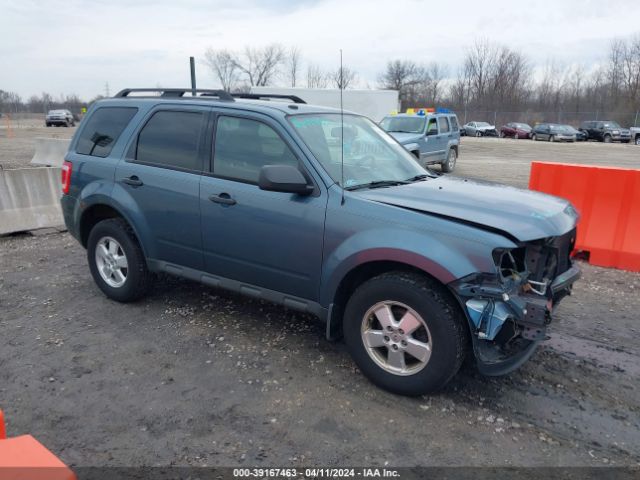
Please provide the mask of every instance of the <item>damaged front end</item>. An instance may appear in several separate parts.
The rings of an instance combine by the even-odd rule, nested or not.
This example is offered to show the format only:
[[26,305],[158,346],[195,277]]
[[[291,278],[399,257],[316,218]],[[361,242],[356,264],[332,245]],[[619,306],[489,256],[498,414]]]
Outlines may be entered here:
[[573,283],[580,277],[580,269],[573,265],[570,255],[574,247],[576,231],[574,229],[565,235],[522,243],[516,249],[496,249],[493,253],[496,269],[495,273],[480,273],[471,275],[450,284],[462,304],[471,326],[473,346],[479,369],[484,375],[502,375],[519,367],[530,357],[539,342],[546,337],[546,327],[551,321],[552,312],[562,298],[570,294]]

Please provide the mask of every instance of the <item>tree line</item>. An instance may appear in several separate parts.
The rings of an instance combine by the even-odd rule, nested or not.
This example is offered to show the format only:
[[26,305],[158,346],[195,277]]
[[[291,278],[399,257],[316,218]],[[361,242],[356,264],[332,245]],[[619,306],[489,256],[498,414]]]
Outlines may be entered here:
[[[377,78],[377,88],[398,90],[402,109],[418,106],[441,106],[453,109],[464,120],[498,120],[498,113],[501,121],[550,121],[567,122],[608,117],[626,124],[640,123],[637,113],[640,109],[640,34],[634,38],[613,40],[603,61],[590,70],[581,65],[563,66],[553,60],[536,72],[529,58],[523,53],[507,46],[479,39],[466,50],[461,66],[454,72],[446,63],[434,62],[426,64],[403,58],[389,60]],[[323,69],[317,64],[305,60],[300,49],[275,43],[262,47],[247,46],[239,50],[207,48],[202,61],[217,84],[227,91],[246,92],[253,86],[278,86],[320,88],[352,88],[363,85],[356,71],[348,65],[332,70]],[[25,100],[15,93],[0,90],[0,112],[25,112],[40,113],[48,109],[65,108],[77,113],[84,104],[77,95],[62,95],[56,98],[47,93],[32,96]]]

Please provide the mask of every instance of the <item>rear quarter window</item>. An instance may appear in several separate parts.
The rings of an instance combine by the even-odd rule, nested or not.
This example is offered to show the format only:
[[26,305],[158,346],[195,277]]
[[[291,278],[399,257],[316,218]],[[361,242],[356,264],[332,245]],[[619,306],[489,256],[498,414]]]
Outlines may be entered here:
[[100,107],[87,119],[79,138],[76,148],[76,153],[98,157],[107,157],[121,134],[138,110],[136,107]]

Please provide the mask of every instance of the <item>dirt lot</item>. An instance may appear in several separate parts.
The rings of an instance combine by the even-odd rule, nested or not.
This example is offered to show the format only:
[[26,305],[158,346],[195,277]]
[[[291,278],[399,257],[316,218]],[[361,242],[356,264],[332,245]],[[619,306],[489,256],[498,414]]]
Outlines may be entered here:
[[[416,399],[393,396],[374,387],[359,373],[342,344],[325,341],[322,327],[308,316],[173,278],[159,277],[149,299],[127,306],[107,300],[90,279],[84,250],[65,232],[39,232],[0,238],[0,405],[6,412],[10,436],[31,432],[65,461],[75,466],[138,465],[400,465],[640,465],[640,275],[584,265],[584,278],[559,308],[550,338],[521,370],[503,378],[484,378],[467,365],[442,394]],[[526,185],[529,160],[575,161],[639,167],[640,147],[616,145],[566,145],[485,139],[464,139],[458,174],[498,180],[518,186]],[[16,139],[0,138],[0,164],[18,165],[31,159],[29,138],[46,132],[70,135],[74,129],[39,129],[16,133]]]

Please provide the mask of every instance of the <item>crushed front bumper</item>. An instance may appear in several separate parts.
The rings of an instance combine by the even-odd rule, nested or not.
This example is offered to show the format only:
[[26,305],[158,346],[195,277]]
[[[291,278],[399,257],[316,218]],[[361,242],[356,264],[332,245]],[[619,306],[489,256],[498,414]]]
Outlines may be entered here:
[[506,284],[493,275],[479,274],[469,276],[452,283],[451,288],[458,299],[468,319],[472,334],[473,347],[479,370],[486,375],[502,375],[514,370],[524,363],[531,355],[540,341],[546,339],[546,329],[552,320],[552,313],[564,296],[570,295],[573,284],[581,277],[581,270],[575,265],[569,264],[568,268],[545,286],[544,292],[536,291],[526,282]]

